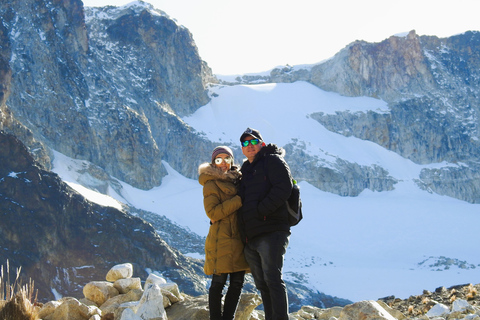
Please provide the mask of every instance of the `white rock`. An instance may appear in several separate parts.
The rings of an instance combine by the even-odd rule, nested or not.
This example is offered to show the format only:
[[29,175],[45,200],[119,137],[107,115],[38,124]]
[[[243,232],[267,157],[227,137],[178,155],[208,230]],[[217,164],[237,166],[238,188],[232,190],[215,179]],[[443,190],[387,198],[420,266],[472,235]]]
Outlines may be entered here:
[[120,264],[113,267],[109,270],[106,276],[106,280],[111,282],[115,282],[116,280],[123,279],[131,278],[133,275],[133,265],[130,263],[126,263],[124,264]]
[[432,318],[432,317],[443,316],[448,315],[450,312],[449,308],[445,305],[440,303],[438,303],[435,305],[426,313],[427,317]]
[[151,284],[155,284],[160,287],[164,296],[164,306],[165,308],[177,302],[185,300],[182,295],[181,295],[177,283],[169,283],[163,278],[155,274],[151,273],[145,282],[145,287]]
[[342,310],[338,319],[341,320],[361,319],[370,320],[381,320],[379,319],[388,320],[395,320],[395,318],[386,311],[380,304],[372,300],[367,301],[362,301],[349,305],[345,306],[343,310]]
[[163,305],[164,304],[163,297],[160,286],[156,284],[149,284],[145,286],[145,290],[143,295],[139,302],[137,311],[136,315],[145,320],[150,319],[159,320],[163,319],[167,320],[167,315]]
[[145,282],[145,286],[146,288],[148,284],[158,284],[159,286],[163,284],[166,284],[167,282],[165,279],[159,276],[152,273],[150,273]]
[[460,299],[453,301],[452,310],[452,312],[460,311],[461,312],[471,307],[470,306],[470,305],[466,300]]
[[124,310],[123,311],[119,320],[144,320],[141,318],[137,315],[135,313],[132,309],[128,308]]

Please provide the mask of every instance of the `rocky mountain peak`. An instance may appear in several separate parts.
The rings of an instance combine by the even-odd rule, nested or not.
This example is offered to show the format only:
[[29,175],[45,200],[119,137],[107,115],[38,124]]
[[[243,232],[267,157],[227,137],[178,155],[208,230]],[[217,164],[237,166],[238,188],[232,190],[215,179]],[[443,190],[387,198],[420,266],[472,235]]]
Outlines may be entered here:
[[338,53],[335,57],[325,63],[313,67],[311,81],[316,85],[329,91],[334,91],[347,96],[369,96],[378,97],[388,101],[392,101],[412,96],[420,91],[425,92],[433,88],[434,84],[429,65],[424,53],[419,36],[413,30],[404,36],[392,36],[380,43],[370,43],[363,41],[357,41],[349,45]]
[[[34,137],[51,148],[73,158],[88,160],[102,168],[109,174],[140,188],[146,189],[159,185],[166,172],[160,160],[167,160],[177,170],[188,176],[196,176],[196,163],[185,164],[180,158],[188,152],[190,148],[177,148],[178,145],[196,144],[202,138],[191,135],[189,128],[181,121],[180,116],[191,113],[209,101],[207,84],[215,80],[208,65],[201,60],[190,32],[150,5],[140,1],[121,7],[85,8],[80,0],[62,1],[3,1],[0,5],[1,29],[2,84],[4,98],[10,91],[7,105],[19,123],[27,123]],[[47,153],[24,141],[34,150],[38,160]],[[4,126],[4,130],[15,133],[14,127]]]
[[361,41],[357,41],[348,47],[348,63],[351,69],[358,78],[354,80],[358,83],[359,87],[368,88],[377,96],[382,97],[386,100],[390,100],[399,96],[414,87],[417,91],[419,88],[432,87],[433,82],[420,42],[419,38],[415,31],[411,31],[405,36],[393,36],[377,44],[368,43]]

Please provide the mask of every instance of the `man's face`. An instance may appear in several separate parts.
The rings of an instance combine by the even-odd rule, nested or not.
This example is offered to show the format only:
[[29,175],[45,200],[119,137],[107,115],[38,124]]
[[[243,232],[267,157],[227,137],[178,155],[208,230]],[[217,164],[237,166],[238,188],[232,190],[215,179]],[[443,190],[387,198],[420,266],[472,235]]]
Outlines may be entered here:
[[[251,162],[254,160],[256,154],[260,151],[264,144],[263,141],[257,139],[251,136],[247,136],[242,142],[242,150],[243,154],[247,157],[248,161]],[[249,141],[248,145],[244,147],[245,141]],[[258,140],[258,143],[254,145],[253,146],[252,141],[253,139],[254,143]]]

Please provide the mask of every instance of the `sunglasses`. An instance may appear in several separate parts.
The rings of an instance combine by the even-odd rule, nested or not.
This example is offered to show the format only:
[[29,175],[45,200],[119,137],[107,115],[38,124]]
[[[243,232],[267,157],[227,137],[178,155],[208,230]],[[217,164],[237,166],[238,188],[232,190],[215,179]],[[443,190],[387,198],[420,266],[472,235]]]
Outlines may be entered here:
[[260,143],[260,140],[258,139],[254,139],[250,140],[246,140],[241,143],[243,147],[247,147],[250,144],[254,146]]
[[223,162],[225,162],[227,164],[232,164],[233,160],[231,157],[221,158],[222,157],[217,157],[216,159],[215,157],[215,161],[214,159],[215,164],[219,165]]

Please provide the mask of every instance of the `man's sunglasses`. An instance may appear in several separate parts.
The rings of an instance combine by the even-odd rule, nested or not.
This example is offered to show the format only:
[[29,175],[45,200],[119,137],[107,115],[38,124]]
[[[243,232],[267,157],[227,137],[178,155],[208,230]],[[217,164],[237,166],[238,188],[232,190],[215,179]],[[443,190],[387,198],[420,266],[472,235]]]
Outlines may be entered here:
[[243,147],[247,147],[250,144],[254,146],[260,143],[260,140],[258,139],[254,139],[250,140],[246,140],[241,143]]
[[214,159],[215,164],[219,165],[223,162],[225,162],[227,164],[232,164],[233,160],[231,157],[221,158],[222,157],[217,157],[216,159],[215,157],[215,161]]

